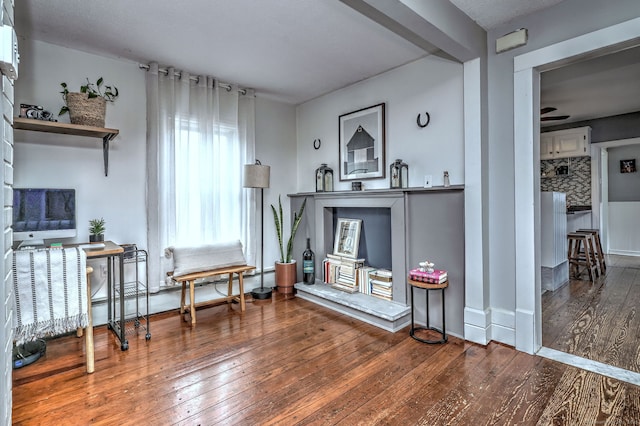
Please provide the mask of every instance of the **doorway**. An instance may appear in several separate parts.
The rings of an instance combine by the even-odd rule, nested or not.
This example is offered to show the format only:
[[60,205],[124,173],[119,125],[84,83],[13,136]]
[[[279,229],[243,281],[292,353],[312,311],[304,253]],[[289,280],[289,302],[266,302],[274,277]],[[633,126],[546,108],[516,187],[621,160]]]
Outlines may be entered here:
[[[601,183],[594,191],[597,201],[593,205],[602,206],[602,220],[600,226],[606,260],[606,268],[593,283],[583,274],[579,280],[571,277],[570,282],[554,291],[545,292],[542,296],[543,340],[543,350],[549,349],[600,363],[605,371],[622,369],[640,374],[640,365],[637,361],[637,342],[635,330],[640,326],[640,320],[635,313],[640,303],[640,258],[637,242],[624,251],[624,235],[632,234],[638,219],[625,220],[619,215],[621,210],[638,211],[638,203],[615,203],[621,191],[625,196],[628,185],[614,182],[622,176],[616,166],[620,158],[626,158],[627,154],[620,152],[620,148],[630,148],[630,152],[638,154],[640,138],[598,143],[592,147],[592,167],[594,180]],[[613,250],[609,250],[606,240],[608,219],[609,183],[610,175],[613,183],[612,201],[613,216],[610,232],[613,236]],[[609,162],[609,149],[613,154]],[[640,199],[635,192],[634,200]],[[638,241],[633,237],[627,240]]]
[[539,113],[540,109],[539,96],[540,91],[539,82],[540,72],[558,67],[591,56],[597,56],[636,45],[640,39],[640,19],[635,19],[521,55],[514,58],[514,137],[516,141],[527,141],[531,143],[516,143],[514,149],[514,161],[523,166],[523,171],[515,175],[515,210],[519,212],[515,219],[516,277],[516,349],[535,354],[542,346],[542,324],[540,268],[540,257],[536,243],[540,237],[540,199],[539,195],[540,177],[537,169],[539,162]]

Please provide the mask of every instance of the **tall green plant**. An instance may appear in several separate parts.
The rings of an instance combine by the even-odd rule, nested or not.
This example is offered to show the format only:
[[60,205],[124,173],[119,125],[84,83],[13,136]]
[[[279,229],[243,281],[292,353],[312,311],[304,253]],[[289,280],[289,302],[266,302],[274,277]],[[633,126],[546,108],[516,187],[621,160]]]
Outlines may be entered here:
[[293,247],[293,241],[299,225],[301,221],[303,212],[306,204],[306,197],[304,200],[298,212],[294,212],[294,217],[291,224],[291,233],[287,243],[286,254],[284,247],[284,237],[283,233],[284,219],[282,205],[280,195],[278,201],[278,210],[273,204],[271,205],[280,249],[280,263],[289,263],[291,262]]

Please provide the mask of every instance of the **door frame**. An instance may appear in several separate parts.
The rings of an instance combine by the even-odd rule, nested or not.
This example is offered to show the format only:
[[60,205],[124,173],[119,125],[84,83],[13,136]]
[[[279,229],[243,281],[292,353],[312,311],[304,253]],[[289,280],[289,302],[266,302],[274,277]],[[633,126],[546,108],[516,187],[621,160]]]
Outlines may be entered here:
[[535,353],[542,347],[542,331],[540,263],[539,243],[540,239],[540,205],[539,184],[540,143],[539,114],[540,72],[556,68],[588,58],[600,56],[640,44],[640,17],[631,20],[564,41],[514,57],[514,162],[522,167],[515,177],[514,193],[515,209],[518,213],[515,218],[516,291],[516,349],[529,353]]

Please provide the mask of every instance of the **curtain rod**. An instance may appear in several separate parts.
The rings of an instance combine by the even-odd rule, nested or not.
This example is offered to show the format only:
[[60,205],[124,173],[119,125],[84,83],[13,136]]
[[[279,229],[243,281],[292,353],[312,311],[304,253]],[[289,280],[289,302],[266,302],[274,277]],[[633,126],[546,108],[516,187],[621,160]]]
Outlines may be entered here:
[[[220,87],[224,88],[228,91],[232,90],[232,85],[226,83],[222,83],[216,80],[216,82]],[[139,68],[147,71],[151,68],[148,64],[144,64],[140,63]],[[158,68],[158,72],[168,76],[168,70],[165,68]],[[239,87],[238,92],[243,95],[246,95],[247,90]],[[198,76],[190,76],[190,80],[197,82],[199,78]],[[175,72],[173,76],[179,77],[181,76],[181,72]]]

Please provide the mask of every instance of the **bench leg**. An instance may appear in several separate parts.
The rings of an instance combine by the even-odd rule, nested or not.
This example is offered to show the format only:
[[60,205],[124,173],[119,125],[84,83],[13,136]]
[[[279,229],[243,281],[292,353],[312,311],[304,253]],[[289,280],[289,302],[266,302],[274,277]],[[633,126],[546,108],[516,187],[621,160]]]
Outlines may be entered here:
[[194,284],[195,280],[191,280],[190,282],[189,280],[190,290],[190,308],[191,320],[191,324],[194,325],[196,324],[196,314],[195,299],[195,295]]
[[180,310],[180,314],[184,314],[185,312],[185,297],[186,287],[186,283],[183,281],[181,284],[182,287],[181,292]]
[[245,297],[243,283],[243,272],[239,272],[238,274],[239,282],[240,304],[241,312],[245,312]]

